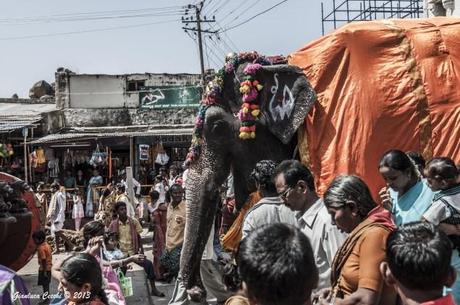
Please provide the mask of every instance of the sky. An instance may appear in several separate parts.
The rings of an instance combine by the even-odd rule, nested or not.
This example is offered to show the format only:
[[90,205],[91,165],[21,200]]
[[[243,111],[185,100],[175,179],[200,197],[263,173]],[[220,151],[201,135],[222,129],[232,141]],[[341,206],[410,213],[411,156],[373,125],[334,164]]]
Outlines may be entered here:
[[[42,1],[24,0],[7,1],[0,0],[0,97],[10,97],[15,93],[24,98],[28,97],[28,90],[37,81],[44,80],[50,83],[54,82],[54,73],[58,67],[65,67],[77,73],[92,74],[163,73],[201,73],[197,44],[193,34],[184,32],[181,18],[185,13],[184,6],[197,3],[197,0],[137,0],[133,1],[119,0],[82,0],[76,1],[46,0]],[[203,24],[203,29],[226,31],[217,35],[204,34],[206,68],[220,68],[227,53],[233,50],[238,52],[255,50],[264,55],[289,54],[321,36],[321,0],[205,0],[202,12],[209,20],[214,15],[217,22]],[[279,5],[260,15],[256,15],[278,4]]]

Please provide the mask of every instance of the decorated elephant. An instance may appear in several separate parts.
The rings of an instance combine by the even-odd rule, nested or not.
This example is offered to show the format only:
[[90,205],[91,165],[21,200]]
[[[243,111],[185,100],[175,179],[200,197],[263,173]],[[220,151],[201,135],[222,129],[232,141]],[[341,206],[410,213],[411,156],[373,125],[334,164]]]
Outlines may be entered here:
[[192,145],[186,163],[190,167],[186,184],[187,218],[184,242],[181,259],[181,276],[190,296],[196,300],[205,294],[199,283],[199,270],[201,256],[210,232],[219,198],[218,189],[232,171],[234,179],[236,205],[239,209],[248,197],[247,183],[250,173],[258,161],[265,159],[277,161],[292,158],[295,154],[297,142],[296,132],[315,102],[315,94],[304,74],[298,67],[288,65],[284,57],[261,57],[255,52],[238,54],[229,54],[226,59],[226,66],[216,74],[216,78],[208,83],[195,125]]

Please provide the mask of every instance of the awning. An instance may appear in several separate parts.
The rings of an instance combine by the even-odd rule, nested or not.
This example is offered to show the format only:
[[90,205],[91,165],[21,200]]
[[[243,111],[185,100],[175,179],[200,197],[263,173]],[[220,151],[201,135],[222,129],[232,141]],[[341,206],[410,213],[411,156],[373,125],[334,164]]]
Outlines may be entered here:
[[1,102],[0,105],[0,133],[8,133],[25,127],[29,127],[33,126],[39,122],[43,118],[42,114],[56,110],[55,104],[45,104],[41,103],[37,104],[29,103],[5,103]]
[[133,126],[119,127],[100,127],[78,128],[80,130],[91,130],[91,132],[75,132],[75,130],[65,133],[48,135],[34,141],[29,142],[29,144],[46,144],[76,141],[95,140],[104,138],[125,137],[137,137],[160,136],[184,136],[188,138],[192,136],[193,129],[192,125],[182,125],[178,126],[170,125],[168,127],[164,126],[161,128],[149,129],[134,131],[118,131],[125,129],[133,129]]
[[20,129],[33,126],[41,120],[43,118],[40,116],[19,116],[21,115],[8,116],[0,115],[0,133],[7,133]]

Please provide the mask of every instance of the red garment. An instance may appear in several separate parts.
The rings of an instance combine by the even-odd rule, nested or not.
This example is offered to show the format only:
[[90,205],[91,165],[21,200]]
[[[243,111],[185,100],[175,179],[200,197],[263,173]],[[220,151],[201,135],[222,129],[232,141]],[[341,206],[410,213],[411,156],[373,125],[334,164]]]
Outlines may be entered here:
[[[128,216],[128,221],[130,225],[131,234],[132,246],[135,253],[138,253],[140,248],[139,237],[138,232],[137,234],[136,228],[131,218],[129,217]],[[110,223],[109,230],[110,232],[119,233],[119,219],[117,218]]]
[[435,300],[426,302],[420,303],[420,305],[455,305],[455,303],[451,294],[448,294],[448,295]]
[[155,274],[160,275],[162,274],[160,266],[160,257],[165,249],[166,223],[167,223],[166,218],[167,211],[166,206],[162,204],[152,213],[152,217],[154,222],[153,233],[154,233],[153,248],[152,253],[153,251],[153,262]]
[[380,206],[377,206],[377,207],[370,211],[368,215],[368,218],[378,223],[380,223],[394,230],[396,229],[396,225],[394,223],[391,213],[387,210]]

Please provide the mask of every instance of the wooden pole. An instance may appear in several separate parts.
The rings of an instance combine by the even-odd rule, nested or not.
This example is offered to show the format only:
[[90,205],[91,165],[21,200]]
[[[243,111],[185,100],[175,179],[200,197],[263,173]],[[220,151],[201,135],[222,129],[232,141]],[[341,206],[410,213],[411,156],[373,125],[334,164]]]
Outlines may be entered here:
[[28,163],[27,156],[28,158],[27,149],[27,144],[26,144],[28,133],[28,128],[26,127],[27,128],[23,128],[22,132],[24,137],[24,180],[27,184],[28,182]]

